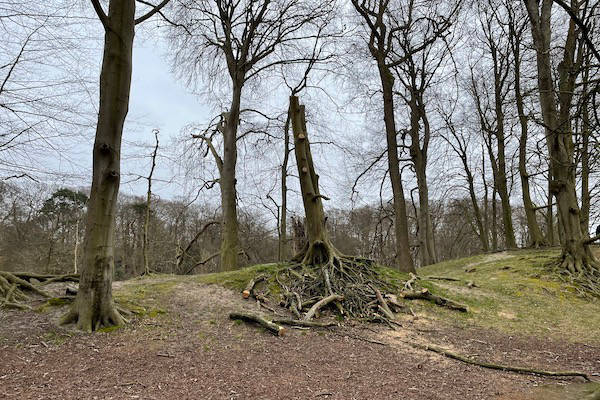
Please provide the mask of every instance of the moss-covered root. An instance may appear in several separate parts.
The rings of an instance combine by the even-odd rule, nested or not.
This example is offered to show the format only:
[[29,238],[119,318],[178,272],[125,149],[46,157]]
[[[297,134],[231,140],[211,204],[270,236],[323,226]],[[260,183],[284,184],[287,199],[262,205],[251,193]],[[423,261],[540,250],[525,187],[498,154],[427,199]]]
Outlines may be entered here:
[[128,322],[119,312],[112,301],[101,303],[96,306],[92,304],[88,304],[77,299],[67,314],[62,317],[59,323],[63,325],[72,323],[76,324],[77,329],[87,332],[97,331],[103,328],[107,328],[115,326],[121,326]]

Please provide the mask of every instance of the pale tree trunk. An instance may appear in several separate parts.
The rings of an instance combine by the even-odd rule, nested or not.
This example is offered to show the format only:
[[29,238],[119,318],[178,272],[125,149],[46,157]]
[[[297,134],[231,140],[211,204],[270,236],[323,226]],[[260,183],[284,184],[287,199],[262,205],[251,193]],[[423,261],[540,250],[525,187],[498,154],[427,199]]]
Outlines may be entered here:
[[223,153],[223,159],[219,182],[221,191],[222,221],[222,231],[220,261],[220,267],[221,271],[235,270],[238,266],[239,239],[238,234],[237,203],[236,180],[237,146],[237,133],[239,124],[242,83],[238,81],[234,80],[232,99],[229,111],[226,115],[223,133],[224,146]]
[[410,251],[408,228],[408,220],[406,210],[406,205],[402,181],[399,164],[397,135],[395,122],[394,111],[393,88],[394,78],[386,66],[384,60],[380,60],[378,68],[382,85],[384,108],[384,118],[386,133],[388,164],[389,172],[392,186],[395,220],[396,254],[395,256],[397,268],[401,271],[408,272],[416,272]]
[[[537,0],[526,0],[534,44],[536,48],[539,92],[540,101],[550,155],[550,164],[552,175],[550,190],[556,199],[562,234],[562,268],[577,276],[590,273],[597,273],[598,265],[582,230],[579,207],[576,193],[574,151],[571,127],[571,105],[580,59],[576,63],[577,34],[573,20],[570,21],[561,61],[558,68],[558,90],[559,109],[557,107],[550,47],[551,37],[551,20],[553,0],[543,0],[540,8]],[[578,14],[576,8],[573,13]]]
[[144,274],[148,275],[150,273],[148,253],[148,237],[150,220],[151,210],[152,182],[152,178],[156,165],[156,160],[158,148],[159,147],[158,130],[154,130],[155,138],[155,146],[151,158],[151,168],[147,179],[148,183],[145,213],[143,236],[143,254]]
[[108,14],[105,18],[105,35],[104,52],[100,78],[100,97],[98,121],[93,152],[93,176],[87,214],[83,257],[78,294],[71,310],[61,321],[65,323],[76,321],[78,328],[85,331],[96,330],[102,326],[121,325],[124,321],[114,306],[112,294],[112,282],[114,270],[114,226],[120,178],[120,157],[123,126],[128,110],[132,68],[132,54],[135,20],[135,0],[110,1]]

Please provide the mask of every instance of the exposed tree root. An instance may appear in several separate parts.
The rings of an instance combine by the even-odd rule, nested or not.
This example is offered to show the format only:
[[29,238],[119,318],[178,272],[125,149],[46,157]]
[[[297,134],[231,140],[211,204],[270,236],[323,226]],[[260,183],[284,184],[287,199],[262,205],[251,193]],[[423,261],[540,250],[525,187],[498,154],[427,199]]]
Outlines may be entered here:
[[433,345],[422,345],[405,342],[414,347],[433,352],[444,356],[453,359],[469,364],[478,366],[489,369],[525,374],[554,377],[581,377],[590,382],[590,379],[588,375],[584,373],[575,371],[549,371],[523,367],[517,367],[497,364],[475,360],[459,354],[443,349]]
[[80,307],[77,300],[76,300],[69,311],[60,319],[59,324],[64,325],[72,323],[75,323],[77,328],[85,332],[93,332],[106,327],[121,326],[128,322],[120,313],[114,304],[105,304],[97,309],[84,306]]
[[600,264],[593,256],[589,255],[578,257],[568,254],[563,254],[560,260],[549,263],[550,269],[557,274],[564,282],[573,286],[577,291],[580,296],[585,297],[591,296],[600,297]]
[[464,306],[431,293],[426,289],[412,289],[419,279],[414,274],[406,283],[400,282],[393,284],[382,279],[371,260],[357,257],[348,257],[341,254],[328,242],[316,242],[313,246],[306,245],[302,252],[295,257],[291,265],[276,272],[274,278],[261,275],[250,280],[243,293],[244,298],[253,297],[267,304],[267,293],[261,292],[261,288],[265,288],[268,282],[275,281],[281,290],[280,305],[288,309],[297,320],[310,321],[327,308],[339,316],[383,323],[395,328],[395,312],[408,312],[409,308],[401,300],[423,299],[439,305],[463,312],[467,310]]
[[21,303],[30,299],[26,292],[33,293],[45,298],[50,298],[53,296],[41,288],[42,286],[56,282],[64,282],[69,281],[74,282],[78,281],[77,275],[45,275],[23,272],[17,272],[13,273],[4,271],[0,271],[0,307],[14,308],[25,310],[31,310],[31,307]]

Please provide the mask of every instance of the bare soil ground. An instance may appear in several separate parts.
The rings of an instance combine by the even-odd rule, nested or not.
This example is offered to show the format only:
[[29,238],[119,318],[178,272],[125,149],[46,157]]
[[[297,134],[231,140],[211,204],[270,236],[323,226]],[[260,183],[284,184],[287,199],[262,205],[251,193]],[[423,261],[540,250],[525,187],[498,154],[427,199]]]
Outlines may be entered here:
[[[110,333],[83,334],[54,325],[60,310],[42,313],[8,312],[0,309],[0,399],[344,399],[405,399],[409,400],[438,399],[543,399],[527,393],[537,386],[547,384],[564,385],[574,383],[577,379],[559,380],[488,370],[458,362],[409,346],[407,342],[430,343],[485,360],[554,370],[580,370],[590,373],[600,372],[600,347],[499,333],[475,327],[466,329],[424,317],[402,317],[402,327],[394,331],[375,325],[344,326],[326,330],[291,330],[289,335],[279,338],[260,329],[228,320],[228,312],[235,310],[257,310],[257,305],[241,299],[239,294],[215,285],[178,282],[169,294],[156,297],[167,313],[135,320],[128,326]],[[133,283],[126,282],[116,284],[125,287]]]

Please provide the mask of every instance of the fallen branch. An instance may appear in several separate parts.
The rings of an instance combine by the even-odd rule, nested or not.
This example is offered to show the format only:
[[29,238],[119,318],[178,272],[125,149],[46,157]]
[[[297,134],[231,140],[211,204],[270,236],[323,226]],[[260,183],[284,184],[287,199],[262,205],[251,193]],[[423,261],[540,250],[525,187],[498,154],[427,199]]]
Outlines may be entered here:
[[282,336],[286,333],[286,329],[268,320],[255,314],[239,312],[233,312],[229,314],[229,318],[233,320],[240,320],[246,322],[250,322],[257,323],[274,334],[278,336]]
[[551,371],[539,370],[531,368],[509,366],[474,360],[462,355],[431,345],[420,345],[412,343],[411,346],[436,353],[444,356],[453,359],[469,364],[478,366],[489,369],[526,374],[555,377],[582,377],[587,381],[591,381],[588,375],[584,373],[575,371]]
[[253,295],[253,290],[256,285],[257,284],[262,281],[266,280],[267,277],[264,275],[260,275],[250,280],[250,281],[242,292],[243,299],[247,299]]
[[467,312],[468,308],[464,305],[455,302],[449,299],[444,298],[440,296],[432,294],[427,288],[425,288],[418,291],[415,290],[411,291],[404,291],[400,293],[400,296],[408,300],[414,300],[419,299],[429,301],[441,306],[445,307],[462,312]]
[[337,323],[333,322],[322,322],[310,321],[291,319],[275,319],[271,321],[276,324],[289,325],[289,326],[312,327],[323,328],[337,326]]
[[305,315],[303,319],[304,321],[308,321],[312,319],[314,316],[321,308],[334,301],[339,301],[343,300],[343,296],[335,294],[332,294],[322,299],[313,305],[310,309]]
[[384,314],[387,318],[391,320],[395,319],[394,315],[388,306],[381,293],[376,287],[372,287],[373,290],[379,303],[378,307]]

